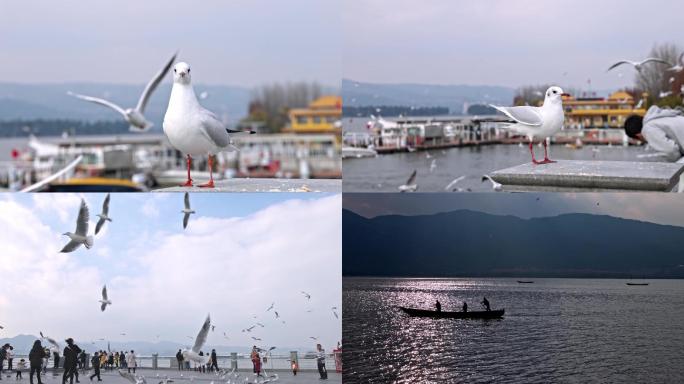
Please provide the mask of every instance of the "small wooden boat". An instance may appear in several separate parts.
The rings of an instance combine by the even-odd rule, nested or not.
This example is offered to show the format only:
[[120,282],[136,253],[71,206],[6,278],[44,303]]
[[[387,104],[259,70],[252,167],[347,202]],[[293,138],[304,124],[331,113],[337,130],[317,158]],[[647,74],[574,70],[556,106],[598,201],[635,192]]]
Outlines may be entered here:
[[531,284],[535,282],[533,281],[529,281],[521,280],[516,281],[521,284]]
[[626,283],[626,285],[631,286],[647,286],[650,284],[648,283],[628,283],[630,282]]
[[487,311],[479,311],[457,312],[449,312],[420,309],[401,307],[398,307],[404,312],[410,316],[415,317],[449,318],[458,319],[495,319],[503,317],[504,313],[504,309]]

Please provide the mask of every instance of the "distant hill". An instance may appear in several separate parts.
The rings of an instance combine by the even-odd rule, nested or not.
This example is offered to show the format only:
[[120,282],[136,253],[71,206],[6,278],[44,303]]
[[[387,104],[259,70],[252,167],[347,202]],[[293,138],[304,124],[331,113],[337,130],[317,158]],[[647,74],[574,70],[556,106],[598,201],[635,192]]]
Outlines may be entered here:
[[510,105],[513,100],[515,89],[501,86],[444,85],[416,84],[383,84],[359,82],[348,79],[342,79],[342,87],[343,105],[348,106],[354,106],[358,107],[383,105],[425,107],[448,107],[452,114],[462,114],[464,104],[487,103]]
[[[189,345],[169,341],[151,342],[130,341],[125,343],[117,342],[110,342],[111,351],[135,350],[138,355],[145,356],[149,356],[154,353],[158,353],[161,356],[174,356],[179,349],[189,348]],[[38,337],[31,335],[19,335],[9,338],[0,338],[0,345],[7,343],[13,346],[15,350],[15,354],[22,355],[27,355],[33,344]],[[203,349],[206,351],[216,350],[219,355],[231,352],[246,353],[251,352],[251,346],[228,346],[208,345]],[[107,350],[108,346],[107,341],[99,341],[93,344],[89,341],[85,342],[74,337],[77,344],[88,352],[92,352],[96,350]],[[291,351],[297,350],[301,352],[309,352],[311,348],[281,346],[277,346],[273,354],[287,354]],[[61,338],[58,342],[63,349],[65,344]],[[47,346],[47,342],[43,342],[43,346]]]
[[589,214],[568,214],[545,218],[522,219],[512,216],[500,216],[464,210],[423,216],[385,216],[368,219],[345,209],[343,213],[343,276],[413,276],[418,277],[483,276],[612,277],[684,277],[684,228]]
[[[131,85],[88,83],[32,84],[0,83],[0,121],[47,119],[63,119],[93,121],[119,119],[117,113],[105,107],[83,101],[67,95],[68,91],[104,98],[112,101],[125,108],[135,106],[145,85]],[[211,86],[199,84],[194,86],[198,96],[206,90],[208,97],[200,102],[222,118],[226,115],[230,122],[234,122],[247,115],[251,91],[246,88],[231,86]],[[163,118],[167,106],[172,84],[164,83],[154,93],[147,106],[146,115],[155,125],[152,129],[161,130]]]

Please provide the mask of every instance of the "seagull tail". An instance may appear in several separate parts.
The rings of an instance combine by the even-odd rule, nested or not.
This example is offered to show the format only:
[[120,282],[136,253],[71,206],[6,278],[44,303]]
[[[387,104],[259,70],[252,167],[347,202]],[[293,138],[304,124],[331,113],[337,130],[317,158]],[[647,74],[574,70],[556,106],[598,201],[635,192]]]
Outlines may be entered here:
[[94,240],[93,236],[87,236],[86,239],[84,246],[85,245],[87,249],[90,249],[94,244]]

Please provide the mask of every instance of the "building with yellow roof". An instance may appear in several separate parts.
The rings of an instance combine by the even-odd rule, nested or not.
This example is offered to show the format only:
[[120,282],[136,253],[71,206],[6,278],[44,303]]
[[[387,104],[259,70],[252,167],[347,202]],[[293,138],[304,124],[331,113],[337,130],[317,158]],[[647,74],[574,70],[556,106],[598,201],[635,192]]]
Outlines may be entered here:
[[308,108],[301,108],[291,109],[289,112],[290,125],[284,131],[299,134],[319,134],[323,133],[334,134],[338,139],[341,138],[341,125],[339,122],[342,116],[342,98],[339,96],[323,96],[309,103]]
[[642,95],[643,102],[636,101],[629,93],[622,91],[616,91],[607,98],[587,97],[576,98],[572,97],[564,97],[563,102],[563,106],[565,110],[565,127],[577,129],[610,128],[622,128],[627,117],[634,115],[638,115],[643,116],[646,112],[644,105],[647,94]]

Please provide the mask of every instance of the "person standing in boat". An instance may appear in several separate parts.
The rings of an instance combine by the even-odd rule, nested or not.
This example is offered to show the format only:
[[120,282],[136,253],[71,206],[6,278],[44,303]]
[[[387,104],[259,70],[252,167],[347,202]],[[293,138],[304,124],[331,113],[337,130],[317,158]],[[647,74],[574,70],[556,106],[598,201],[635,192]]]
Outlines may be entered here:
[[436,310],[437,312],[441,312],[441,304],[438,299],[437,301],[436,299]]
[[491,311],[490,304],[486,297],[483,297],[483,301],[480,303],[485,307],[486,311]]
[[467,312],[468,307],[466,302],[464,300],[463,305],[463,312]]

